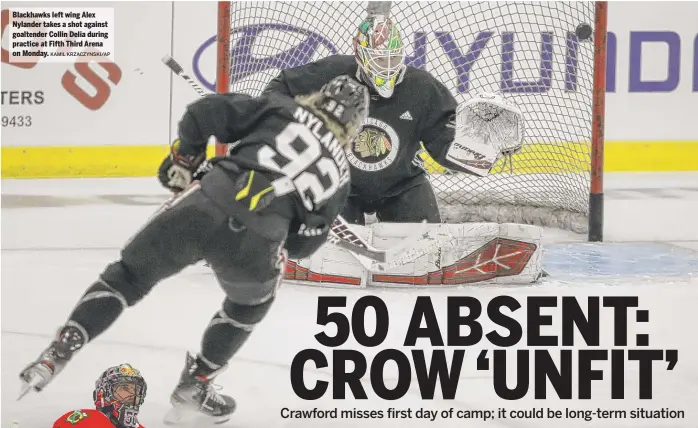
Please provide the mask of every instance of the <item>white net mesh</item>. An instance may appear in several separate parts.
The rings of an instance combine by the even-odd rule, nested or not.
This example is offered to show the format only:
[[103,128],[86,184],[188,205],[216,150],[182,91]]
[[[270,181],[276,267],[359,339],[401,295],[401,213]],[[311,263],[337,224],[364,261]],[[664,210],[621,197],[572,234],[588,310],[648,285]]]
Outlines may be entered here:
[[[594,2],[543,2],[539,3],[487,2],[393,2],[390,13],[401,29],[406,46],[409,65],[428,70],[451,90],[459,103],[480,92],[496,92],[515,102],[524,115],[526,132],[522,151],[514,156],[511,163],[500,160],[491,176],[480,178],[459,174],[439,175],[440,167],[426,160],[445,221],[493,221],[529,223],[562,228],[582,233],[587,231],[594,53],[592,40],[579,41],[575,31],[580,24],[594,25]],[[231,90],[256,95],[283,69],[298,66],[332,54],[352,54],[352,37],[366,12],[367,2],[231,2]]]

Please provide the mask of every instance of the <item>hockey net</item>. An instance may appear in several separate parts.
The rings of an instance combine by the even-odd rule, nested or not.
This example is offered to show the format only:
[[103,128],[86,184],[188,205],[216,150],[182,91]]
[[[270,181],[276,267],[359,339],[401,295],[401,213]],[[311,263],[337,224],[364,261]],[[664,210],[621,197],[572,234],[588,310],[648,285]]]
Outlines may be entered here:
[[603,94],[605,90],[605,3],[601,2],[393,2],[309,2],[237,2],[219,2],[217,84],[218,92],[234,91],[257,95],[283,69],[298,66],[332,54],[352,54],[352,40],[358,25],[368,12],[366,7],[390,7],[390,16],[399,24],[407,52],[407,64],[427,70],[450,89],[459,103],[482,91],[498,92],[519,105],[526,119],[524,149],[509,162],[502,158],[489,177],[479,178],[462,174],[448,174],[425,153],[421,153],[438,198],[444,220],[450,222],[485,221],[529,223],[588,233],[591,240],[600,240],[603,127]]

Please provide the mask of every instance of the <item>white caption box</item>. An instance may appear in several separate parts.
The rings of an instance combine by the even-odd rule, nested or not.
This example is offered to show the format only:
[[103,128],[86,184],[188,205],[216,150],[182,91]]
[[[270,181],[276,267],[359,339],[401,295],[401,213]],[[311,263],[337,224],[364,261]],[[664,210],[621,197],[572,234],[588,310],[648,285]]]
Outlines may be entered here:
[[57,63],[95,61],[114,61],[115,35],[114,9],[89,7],[68,6],[60,8],[34,7],[14,8],[10,9],[10,35],[9,46],[11,63],[28,62]]

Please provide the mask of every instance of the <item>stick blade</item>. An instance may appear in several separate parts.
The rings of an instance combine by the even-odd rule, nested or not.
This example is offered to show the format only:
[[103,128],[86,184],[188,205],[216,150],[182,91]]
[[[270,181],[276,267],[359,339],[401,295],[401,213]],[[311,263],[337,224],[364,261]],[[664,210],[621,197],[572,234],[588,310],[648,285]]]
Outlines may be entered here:
[[387,260],[387,255],[385,251],[362,247],[348,242],[338,237],[331,242],[337,246],[353,253],[375,262],[383,263]]
[[179,65],[177,61],[169,55],[166,55],[162,57],[161,61],[175,73],[179,75],[182,71],[183,73],[183,68]]

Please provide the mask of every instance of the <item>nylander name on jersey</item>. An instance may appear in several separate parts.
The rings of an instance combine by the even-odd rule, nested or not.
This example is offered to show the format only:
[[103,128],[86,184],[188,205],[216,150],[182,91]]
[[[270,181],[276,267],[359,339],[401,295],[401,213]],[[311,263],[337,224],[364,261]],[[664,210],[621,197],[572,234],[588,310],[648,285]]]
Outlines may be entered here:
[[331,131],[324,129],[324,122],[319,118],[304,108],[299,106],[294,113],[294,118],[300,123],[306,126],[324,147],[329,151],[339,170],[340,176],[340,187],[346,185],[350,180],[350,168],[343,146]]

